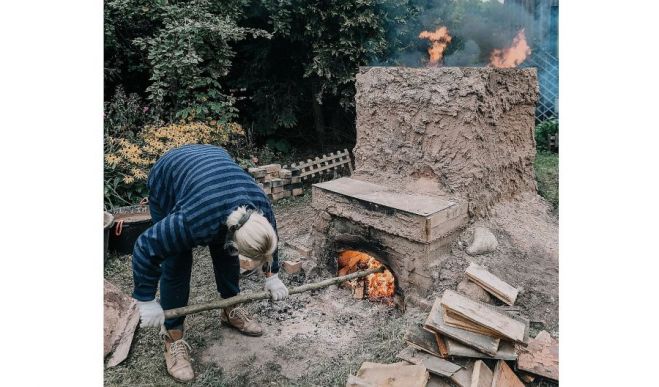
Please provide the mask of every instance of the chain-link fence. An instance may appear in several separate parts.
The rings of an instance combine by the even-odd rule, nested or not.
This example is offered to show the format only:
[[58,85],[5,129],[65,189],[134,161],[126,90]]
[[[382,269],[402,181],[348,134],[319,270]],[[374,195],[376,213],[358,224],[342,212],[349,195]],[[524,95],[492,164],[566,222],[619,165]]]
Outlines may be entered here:
[[536,111],[536,119],[538,122],[553,118],[558,118],[559,72],[559,67],[558,58],[539,48],[534,48],[531,55],[524,63],[524,67],[536,67],[537,71],[540,93]]

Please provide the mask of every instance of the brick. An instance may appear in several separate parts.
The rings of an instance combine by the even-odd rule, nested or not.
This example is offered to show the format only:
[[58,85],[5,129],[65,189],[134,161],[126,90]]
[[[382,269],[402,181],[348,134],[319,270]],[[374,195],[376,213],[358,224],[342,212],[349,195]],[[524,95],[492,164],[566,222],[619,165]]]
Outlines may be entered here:
[[278,178],[274,178],[269,182],[271,182],[271,186],[274,188],[275,187],[283,186],[283,180]]
[[292,171],[291,171],[287,169],[281,169],[279,172],[279,177],[284,179],[287,178],[291,178],[292,176]]
[[258,178],[263,178],[267,173],[267,171],[262,167],[257,167],[255,168],[250,168],[248,169],[248,173],[252,175],[253,177]]
[[278,187],[272,187],[271,189],[271,193],[276,194],[284,192],[284,187],[280,186]]
[[302,267],[302,262],[298,260],[296,261],[286,261],[282,262],[282,268],[288,273],[296,273],[300,271]]
[[298,196],[303,195],[304,191],[303,188],[293,188],[291,192],[293,196]]
[[295,176],[291,177],[291,183],[301,183],[302,180],[300,176]]
[[273,201],[277,201],[285,197],[283,190],[282,192],[274,193],[272,195],[272,199]]
[[281,165],[279,164],[269,164],[262,167],[266,170],[266,172],[269,174],[274,173],[278,173],[281,169]]

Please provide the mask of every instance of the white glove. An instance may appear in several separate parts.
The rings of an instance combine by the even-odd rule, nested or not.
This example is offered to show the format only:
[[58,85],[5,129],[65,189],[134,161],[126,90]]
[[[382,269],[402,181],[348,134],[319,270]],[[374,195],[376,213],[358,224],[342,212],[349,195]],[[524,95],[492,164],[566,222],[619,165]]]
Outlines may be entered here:
[[163,325],[165,320],[164,312],[160,304],[154,299],[150,301],[136,301],[140,313],[141,327],[159,327]]
[[270,292],[272,300],[277,301],[282,300],[289,295],[289,291],[279,278],[278,274],[274,274],[266,278],[265,285],[265,290]]

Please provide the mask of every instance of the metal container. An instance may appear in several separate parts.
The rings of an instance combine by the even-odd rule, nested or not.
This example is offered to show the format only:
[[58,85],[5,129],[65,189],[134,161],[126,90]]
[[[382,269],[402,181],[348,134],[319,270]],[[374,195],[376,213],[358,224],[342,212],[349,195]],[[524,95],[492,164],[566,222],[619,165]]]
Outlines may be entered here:
[[151,218],[148,205],[134,205],[136,206],[119,207],[110,211],[114,217],[114,225],[110,231],[109,240],[109,251],[116,252],[120,254],[131,254],[135,243],[138,237],[153,224]]
[[108,252],[108,246],[110,231],[111,228],[114,223],[114,219],[113,215],[106,211],[104,211],[104,262],[107,258]]

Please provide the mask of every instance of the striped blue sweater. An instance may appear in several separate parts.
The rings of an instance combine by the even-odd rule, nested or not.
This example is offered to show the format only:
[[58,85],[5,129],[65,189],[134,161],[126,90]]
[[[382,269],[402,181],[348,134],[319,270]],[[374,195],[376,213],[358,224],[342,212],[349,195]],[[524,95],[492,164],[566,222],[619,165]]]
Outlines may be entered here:
[[[165,257],[172,256],[200,245],[208,245],[212,240],[222,244],[227,233],[225,224],[229,214],[238,207],[244,205],[256,210],[261,210],[276,231],[276,222],[269,200],[250,175],[240,168],[223,148],[209,145],[187,145],[169,151],[158,160],[150,172],[147,183],[149,190],[150,205],[160,210],[164,218],[145,231],[136,241],[133,252],[134,298],[141,301],[154,300],[161,271],[160,266]],[[279,268],[277,251],[274,252],[271,271],[276,274]]]

